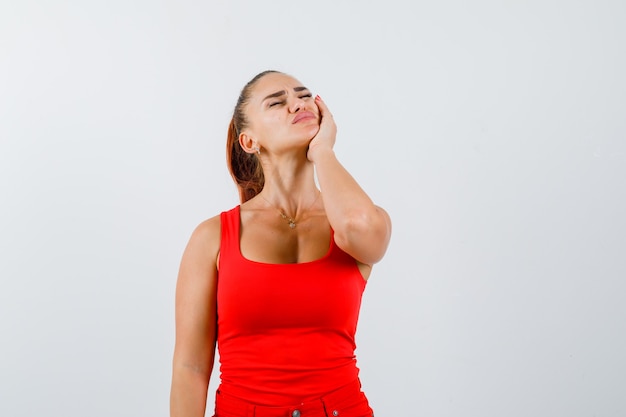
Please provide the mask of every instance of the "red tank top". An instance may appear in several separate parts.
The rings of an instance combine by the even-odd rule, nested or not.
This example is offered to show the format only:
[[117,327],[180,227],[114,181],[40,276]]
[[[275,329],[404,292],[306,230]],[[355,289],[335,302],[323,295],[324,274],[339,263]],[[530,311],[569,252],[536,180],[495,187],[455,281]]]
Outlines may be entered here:
[[240,253],[240,211],[239,206],[221,214],[221,242],[217,293],[218,339],[221,379],[220,391],[258,404],[271,405],[297,404],[315,398],[349,383],[358,378],[355,354],[355,336],[362,295],[366,284],[354,259],[335,245],[331,230],[330,247],[325,256],[315,261],[293,264],[269,264],[248,260]]

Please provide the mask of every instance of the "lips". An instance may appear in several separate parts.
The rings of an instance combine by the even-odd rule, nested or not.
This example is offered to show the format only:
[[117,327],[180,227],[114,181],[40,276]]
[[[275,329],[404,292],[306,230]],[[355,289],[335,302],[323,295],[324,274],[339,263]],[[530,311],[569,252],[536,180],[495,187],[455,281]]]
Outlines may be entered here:
[[314,119],[316,118],[315,114],[309,111],[301,111],[303,112],[298,112],[298,113],[294,118],[292,122],[292,124],[296,124],[300,121],[307,119]]

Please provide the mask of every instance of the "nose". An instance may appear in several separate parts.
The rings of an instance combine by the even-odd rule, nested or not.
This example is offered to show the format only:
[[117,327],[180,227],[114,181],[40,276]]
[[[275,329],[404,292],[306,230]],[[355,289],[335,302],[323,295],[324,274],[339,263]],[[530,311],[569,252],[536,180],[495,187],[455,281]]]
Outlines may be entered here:
[[295,113],[303,109],[305,105],[304,99],[297,97],[293,99],[293,100],[290,107],[290,112]]

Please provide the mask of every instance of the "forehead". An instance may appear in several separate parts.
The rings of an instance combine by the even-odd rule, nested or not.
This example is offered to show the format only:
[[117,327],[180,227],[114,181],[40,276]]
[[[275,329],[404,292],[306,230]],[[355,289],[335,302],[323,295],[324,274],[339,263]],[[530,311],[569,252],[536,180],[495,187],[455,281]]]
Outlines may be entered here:
[[293,90],[293,88],[302,86],[302,83],[290,75],[279,73],[270,73],[261,78],[251,89],[251,96],[252,100],[262,100],[267,95],[283,90]]

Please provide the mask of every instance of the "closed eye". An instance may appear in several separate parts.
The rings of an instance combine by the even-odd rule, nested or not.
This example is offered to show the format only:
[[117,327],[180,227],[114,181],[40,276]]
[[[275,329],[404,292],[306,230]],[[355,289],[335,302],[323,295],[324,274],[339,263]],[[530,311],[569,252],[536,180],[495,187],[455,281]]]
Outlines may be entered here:
[[[267,106],[271,108],[272,107],[280,105],[283,105],[287,102],[283,100],[280,101],[272,102]],[[297,97],[301,99],[311,98],[312,96],[312,95],[310,92],[305,94],[303,94]]]

